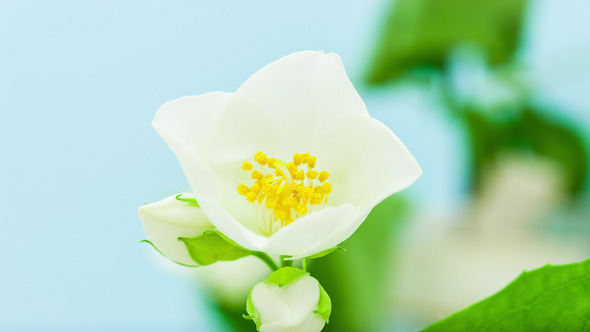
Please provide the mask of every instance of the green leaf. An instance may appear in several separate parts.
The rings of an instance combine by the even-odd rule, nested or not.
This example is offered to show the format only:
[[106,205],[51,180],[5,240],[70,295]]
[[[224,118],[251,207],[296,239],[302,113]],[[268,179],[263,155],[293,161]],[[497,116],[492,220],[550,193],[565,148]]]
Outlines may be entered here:
[[451,331],[467,331],[482,332],[509,331],[513,332],[524,331],[590,331],[590,259],[580,263],[557,266],[548,265],[530,272],[525,272],[505,288],[496,294],[424,329],[423,332]]
[[336,251],[340,251],[342,252],[346,251],[343,247],[337,246],[325,250],[310,256],[303,258],[306,259],[314,259],[323,257],[327,255]]
[[202,235],[192,238],[180,237],[177,239],[185,244],[192,259],[199,264],[204,266],[209,265],[218,261],[232,261],[252,254],[252,252],[243,248],[230,240],[217,230],[207,230]]
[[276,285],[280,287],[283,287],[308,274],[300,269],[288,266],[279,269],[271,274],[265,281],[265,282]]
[[329,296],[325,290],[321,285],[319,285],[320,291],[320,295],[318,304],[318,308],[313,312],[320,314],[325,321],[329,323],[329,318],[331,313],[332,307],[331,300]]

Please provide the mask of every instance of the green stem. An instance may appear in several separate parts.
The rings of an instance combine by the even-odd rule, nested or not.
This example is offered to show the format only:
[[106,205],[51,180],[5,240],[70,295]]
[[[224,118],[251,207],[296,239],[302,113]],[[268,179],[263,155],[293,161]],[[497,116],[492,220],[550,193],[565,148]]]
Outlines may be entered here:
[[291,257],[286,255],[281,255],[280,258],[281,263],[281,267],[292,266],[293,264],[293,260],[292,260],[285,259]]
[[273,271],[273,272],[279,269],[279,268],[275,261],[267,254],[263,252],[257,251],[252,251],[252,255],[258,258],[268,265],[267,266]]
[[303,258],[305,259],[302,259],[302,268],[304,272],[308,272],[307,269],[307,259]]

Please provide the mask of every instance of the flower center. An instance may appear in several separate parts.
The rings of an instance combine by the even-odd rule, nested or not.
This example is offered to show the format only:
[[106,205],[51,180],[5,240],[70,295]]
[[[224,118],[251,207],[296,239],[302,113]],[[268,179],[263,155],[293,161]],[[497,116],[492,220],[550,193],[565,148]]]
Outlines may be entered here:
[[326,181],[329,176],[328,171],[315,171],[316,158],[308,153],[301,154],[297,153],[293,156],[293,161],[288,163],[276,158],[269,158],[259,150],[254,156],[254,161],[260,165],[259,170],[254,168],[251,162],[246,161],[241,165],[242,170],[251,172],[251,178],[256,181],[250,187],[245,184],[240,184],[237,188],[239,194],[244,196],[248,201],[261,207],[261,229],[266,236],[270,236],[284,226],[288,225],[298,218],[307,214],[318,206],[324,205],[328,200],[328,194],[332,192],[332,185]]

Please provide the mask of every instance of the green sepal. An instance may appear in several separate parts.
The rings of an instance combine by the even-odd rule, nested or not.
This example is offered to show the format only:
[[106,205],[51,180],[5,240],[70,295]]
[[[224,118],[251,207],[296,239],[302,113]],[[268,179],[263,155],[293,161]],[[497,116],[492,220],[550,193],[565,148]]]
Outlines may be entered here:
[[200,206],[195,198],[181,198],[182,194],[179,194],[175,196],[175,199],[180,201],[189,203],[189,204],[197,207],[201,207]]
[[283,287],[288,285],[300,278],[304,276],[309,274],[300,269],[288,266],[287,267],[283,267],[273,272],[265,281],[267,283],[276,285],[280,287]]
[[590,326],[590,267],[590,259],[579,263],[557,266],[547,265],[541,268],[528,272],[524,272],[515,280],[505,288],[494,295],[425,328],[422,332],[456,331],[587,331]]
[[140,243],[147,243],[151,245],[156,251],[164,257],[177,264],[180,265],[187,267],[198,267],[201,265],[192,265],[186,264],[173,260],[169,258],[160,251],[151,241],[147,240],[141,240]]
[[201,235],[192,238],[180,237],[177,239],[183,242],[186,246],[190,256],[194,261],[200,265],[205,266],[220,261],[232,261],[252,254],[252,251],[245,249],[229,239],[217,230],[207,230]]
[[331,300],[329,296],[323,287],[319,283],[320,295],[318,303],[318,308],[313,312],[318,314],[328,323],[332,308]]
[[244,320],[245,319],[252,320],[256,325],[256,329],[260,331],[260,323],[261,325],[260,317],[259,313],[256,310],[252,302],[251,296],[252,292],[253,289],[251,289],[248,296],[246,306],[247,311],[248,315],[243,315]]
[[342,247],[338,246],[337,246],[322,251],[318,253],[314,254],[310,256],[304,257],[304,259],[313,259],[320,258],[337,251],[345,252],[347,250]]

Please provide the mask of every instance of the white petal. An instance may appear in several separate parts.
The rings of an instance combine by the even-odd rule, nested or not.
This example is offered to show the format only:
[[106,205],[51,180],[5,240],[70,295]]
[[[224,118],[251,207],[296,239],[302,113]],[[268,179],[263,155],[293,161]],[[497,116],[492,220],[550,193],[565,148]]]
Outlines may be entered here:
[[329,205],[336,205],[348,203],[357,205],[364,210],[369,210],[385,198],[396,192],[403,190],[414,182],[422,173],[418,163],[399,139],[381,122],[368,116],[357,114],[349,114],[340,118],[333,129],[321,139],[320,148],[317,164],[318,169],[324,169],[330,172],[330,181],[333,186],[333,191],[330,195]]
[[213,133],[216,127],[220,116],[232,93],[213,92],[197,96],[188,96],[165,103],[157,112],[152,125],[175,153],[196,196],[218,197],[216,180],[214,175],[209,169],[209,156],[213,147]]
[[[254,162],[253,157],[256,152],[262,150],[272,156],[280,150],[280,145],[273,137],[277,136],[276,126],[270,118],[246,101],[233,97],[228,103],[227,109],[223,114],[215,133],[215,147],[211,157],[210,165],[217,179],[217,185],[219,196],[218,203],[234,218],[238,220],[254,232],[258,232],[258,215],[255,207],[243,197],[238,194],[237,185],[244,183],[251,184],[250,172],[243,171],[240,167],[244,161]],[[236,103],[241,104],[234,107],[231,106]]]
[[260,315],[261,323],[277,321],[287,323],[291,326],[296,326],[302,324],[313,311],[317,308],[319,300],[319,283],[315,278],[308,276],[303,276],[287,286],[281,287],[274,285],[269,285],[263,282],[256,285],[252,291],[252,302],[257,311]]
[[201,158],[205,160],[212,146],[212,137],[220,116],[227,102],[233,94],[221,92],[213,92],[195,96],[188,96],[167,102],[159,108],[152,123],[157,128],[166,128],[172,132],[194,149]]
[[276,293],[280,296],[282,300],[288,304],[291,310],[291,319],[290,321],[293,326],[298,325],[305,320],[310,313],[317,309],[319,300],[319,284],[317,280],[310,276],[304,276],[286,286],[282,287],[275,286],[274,289]]
[[311,313],[308,317],[297,329],[292,330],[293,332],[297,331],[298,332],[318,332],[322,330],[326,322],[321,316],[321,315],[315,313]]
[[336,246],[353,234],[364,220],[369,211],[363,211],[350,203],[335,207],[327,207],[298,219],[294,222],[278,231],[270,237],[260,235],[247,228],[234,218],[222,207],[216,203],[202,198],[199,203],[209,218],[215,222],[215,226],[224,234],[243,247],[252,250],[266,252],[275,255],[291,255],[295,259],[308,256]]
[[[179,237],[194,237],[200,235],[206,230],[215,228],[208,220],[203,212],[200,208],[185,202],[177,200],[173,195],[158,202],[142,206],[138,208],[138,214],[144,229],[148,237],[151,241],[164,255],[173,260],[181,263],[194,265],[195,263],[190,257],[185,245],[176,239]],[[183,194],[182,198],[193,198],[192,194]]]
[[266,323],[260,326],[260,332],[293,332],[292,327],[288,324],[284,322],[280,321],[276,321],[272,322]]
[[218,125],[214,133],[215,149],[213,158],[217,164],[227,164],[239,160],[240,164],[244,160],[252,158],[255,152],[261,150],[268,154],[276,153],[280,151],[281,144],[277,139],[279,133],[276,121],[270,116],[260,110],[260,108],[249,100],[235,94],[227,103],[224,111],[219,120]]
[[268,284],[264,282],[260,282],[254,286],[251,293],[251,297],[254,307],[259,314],[262,325],[263,325],[267,322],[282,322],[290,324],[292,316],[290,304],[284,301],[279,294],[275,291],[276,286]]
[[260,332],[320,332],[323,328],[326,323],[320,315],[311,313],[305,321],[300,324],[296,326],[290,326],[289,324],[282,322],[270,322],[265,324],[261,326]]
[[346,204],[335,207],[326,207],[316,212],[313,212],[293,222],[268,238],[268,243],[260,250],[278,255],[291,255],[295,259],[308,256],[336,246],[353,234],[367,216],[357,207],[350,204]]
[[[257,134],[256,126],[248,134],[257,135],[260,146],[253,148],[250,152],[261,150],[276,157],[286,158],[282,155],[276,155],[275,151],[262,150],[267,139],[276,142],[281,148],[281,153],[289,154],[288,159],[295,153],[314,152],[319,138],[342,114],[353,113],[367,114],[365,105],[348,78],[339,56],[333,53],[307,51],[292,54],[282,58],[264,67],[249,78],[236,92],[232,98],[241,101],[228,103],[227,112],[239,113],[234,108],[242,108],[246,102],[266,115],[275,126],[276,135],[264,137]],[[231,144],[238,144],[242,147],[241,139],[250,139],[240,131],[231,136]],[[219,123],[230,122],[227,126],[242,126],[243,122],[235,122],[232,117],[223,116]],[[257,120],[254,118],[246,123]]]
[[259,251],[263,248],[268,241],[268,238],[258,234],[245,226],[229,214],[228,211],[215,202],[206,198],[199,199],[200,206],[218,230],[222,232],[226,236],[241,246],[248,249]]

